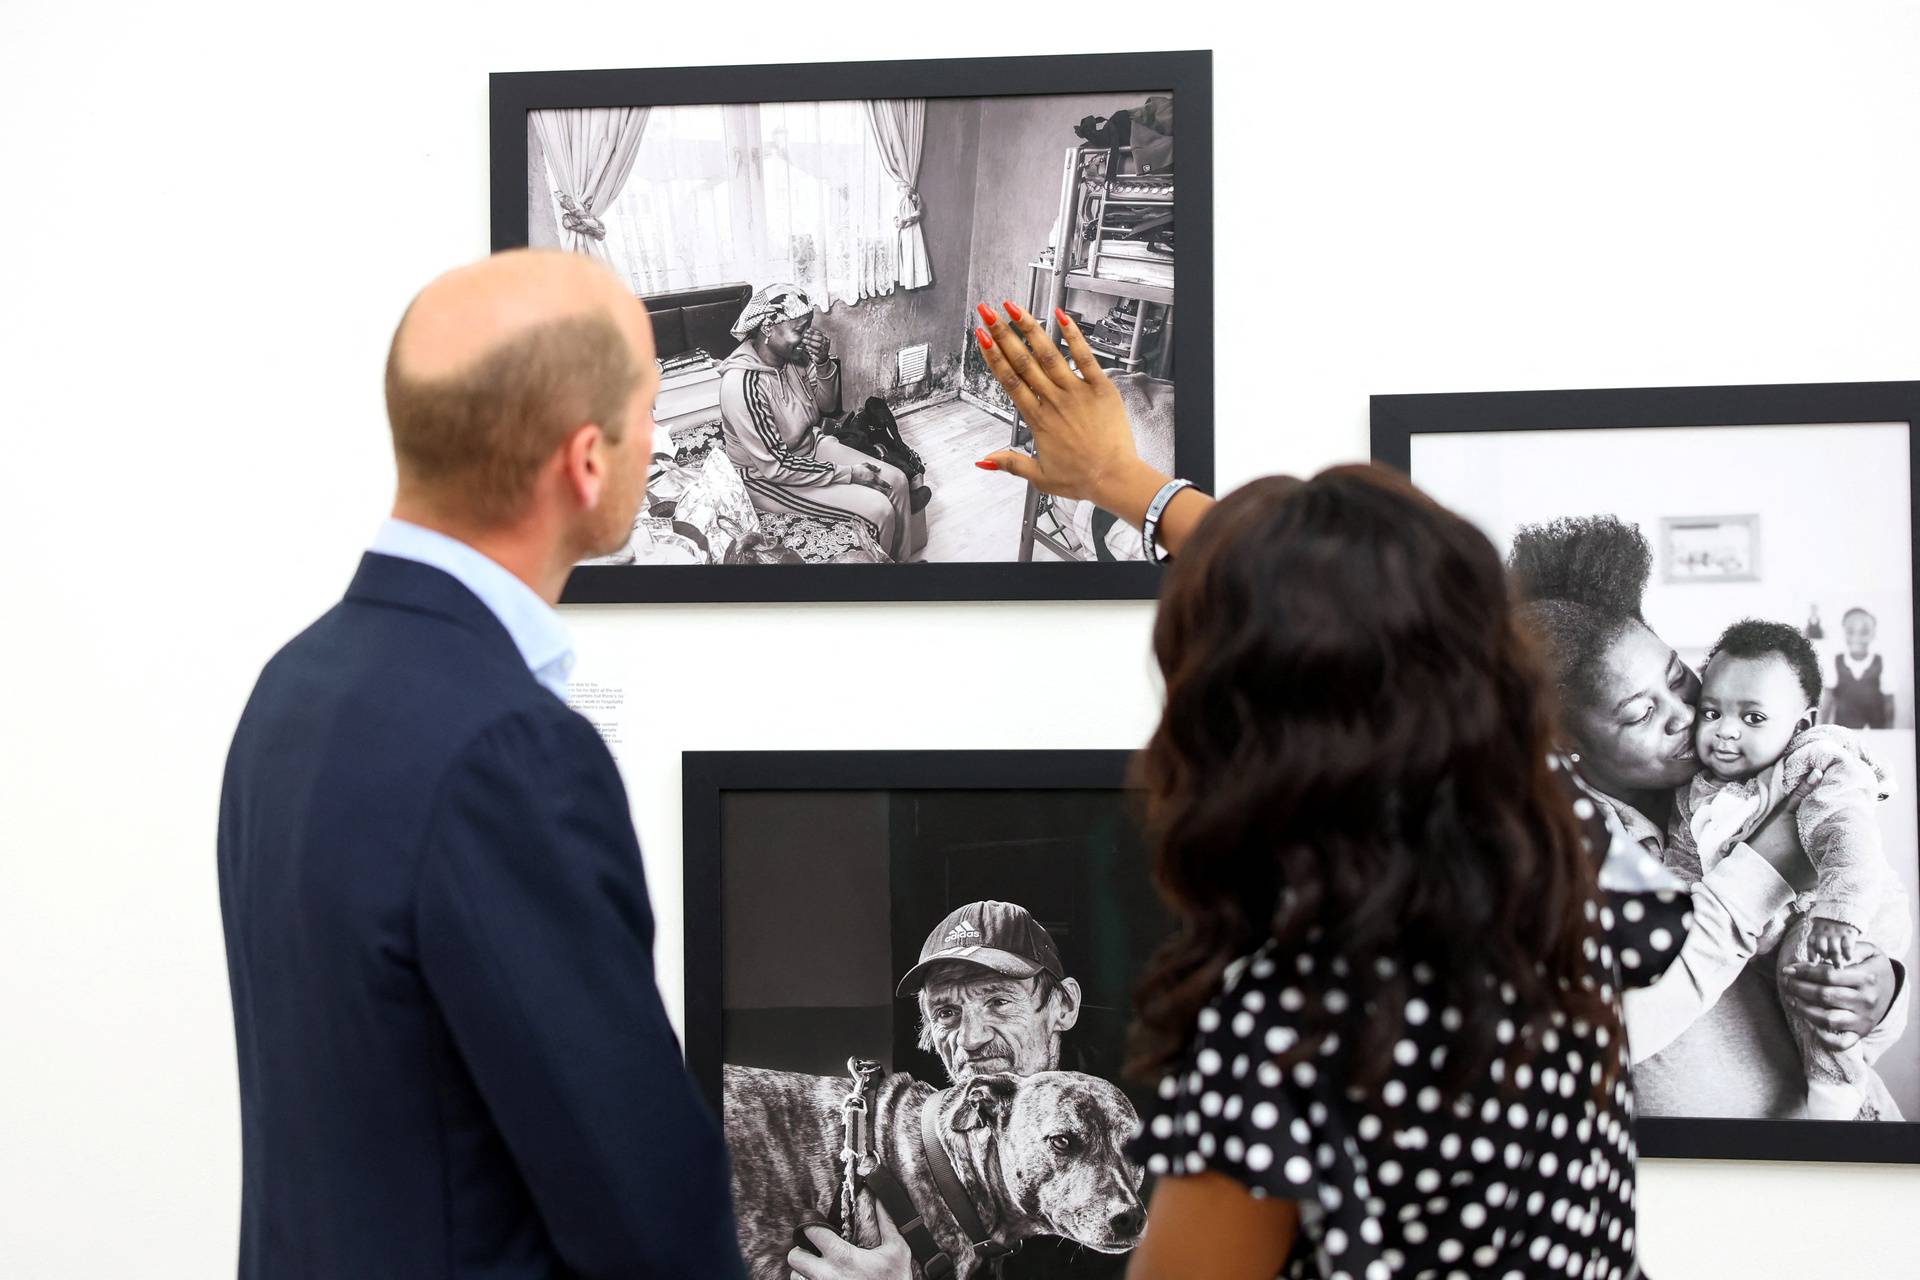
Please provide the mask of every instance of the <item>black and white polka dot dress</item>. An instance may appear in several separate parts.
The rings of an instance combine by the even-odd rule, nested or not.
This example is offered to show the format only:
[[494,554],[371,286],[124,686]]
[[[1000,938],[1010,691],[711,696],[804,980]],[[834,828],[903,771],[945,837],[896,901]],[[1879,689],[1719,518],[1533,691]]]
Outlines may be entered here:
[[[1340,1078],[1338,1045],[1283,1069],[1276,1059],[1294,1046],[1309,990],[1336,1007],[1347,998],[1344,963],[1310,951],[1287,955],[1272,944],[1230,967],[1219,995],[1203,1010],[1183,1068],[1160,1081],[1159,1098],[1129,1153],[1154,1175],[1224,1172],[1260,1195],[1299,1201],[1301,1227],[1282,1277],[1291,1280],[1464,1279],[1559,1276],[1621,1280],[1639,1275],[1635,1261],[1635,1158],[1630,1087],[1624,1075],[1603,1100],[1595,1096],[1595,1070],[1607,1054],[1607,1030],[1563,1018],[1540,1036],[1539,1051],[1503,1091],[1504,1063],[1453,1104],[1443,1104],[1439,1068],[1462,1016],[1443,1002],[1425,965],[1411,965],[1403,1036],[1394,1049],[1392,1074],[1373,1095],[1360,1095]],[[1588,909],[1599,939],[1590,951],[1595,978],[1616,1001],[1619,986],[1647,982],[1669,962],[1687,925],[1685,894],[1608,894]],[[1495,1037],[1510,1043],[1515,1024],[1503,1020]]]

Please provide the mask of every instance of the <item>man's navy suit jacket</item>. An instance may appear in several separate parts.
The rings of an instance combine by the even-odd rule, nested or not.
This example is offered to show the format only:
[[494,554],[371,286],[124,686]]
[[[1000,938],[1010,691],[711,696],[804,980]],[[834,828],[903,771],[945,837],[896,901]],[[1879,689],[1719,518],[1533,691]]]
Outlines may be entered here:
[[226,769],[219,828],[220,885],[237,1038],[244,1146],[240,1276],[249,1280],[741,1276],[722,1134],[690,1078],[658,994],[652,962],[653,923],[625,793],[611,757],[591,725],[535,680],[503,626],[475,595],[438,568],[369,553],[343,601],[271,659],[241,719]]

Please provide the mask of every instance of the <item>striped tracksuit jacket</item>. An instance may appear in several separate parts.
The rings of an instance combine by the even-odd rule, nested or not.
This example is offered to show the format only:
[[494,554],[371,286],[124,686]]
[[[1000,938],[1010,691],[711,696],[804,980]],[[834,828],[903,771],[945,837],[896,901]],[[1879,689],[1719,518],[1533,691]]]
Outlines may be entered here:
[[[840,399],[840,368],[837,359],[820,366],[770,365],[761,361],[750,343],[744,343],[721,364],[720,405],[726,454],[740,471],[753,504],[762,511],[782,511],[833,519],[855,518],[864,524],[884,551],[897,559],[902,556],[901,537],[908,526],[908,481],[900,471],[820,433],[825,414],[838,410]],[[855,466],[876,467],[882,475],[884,490],[854,484]]]

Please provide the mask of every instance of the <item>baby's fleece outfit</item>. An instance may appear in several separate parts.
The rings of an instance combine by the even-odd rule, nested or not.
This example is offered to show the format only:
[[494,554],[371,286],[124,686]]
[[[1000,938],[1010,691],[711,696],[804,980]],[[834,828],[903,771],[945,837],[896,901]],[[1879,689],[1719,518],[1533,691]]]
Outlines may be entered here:
[[[1794,735],[1780,761],[1750,779],[1725,780],[1704,769],[1678,791],[1669,836],[1668,862],[1683,879],[1697,880],[1755,832],[1767,816],[1817,768],[1823,779],[1805,798],[1796,814],[1799,839],[1817,873],[1817,888],[1799,898],[1786,916],[1769,927],[1756,952],[1779,945],[1776,971],[1806,959],[1806,944],[1814,918],[1850,924],[1892,959],[1904,956],[1912,933],[1907,897],[1884,856],[1875,805],[1891,793],[1891,782],[1864,752],[1854,732],[1833,726],[1817,726]],[[1809,1077],[1809,1114],[1816,1119],[1855,1119],[1869,1097],[1879,1119],[1899,1120],[1883,1087],[1877,1087],[1859,1044],[1839,1054],[1822,1046],[1803,1019],[1786,1012]]]

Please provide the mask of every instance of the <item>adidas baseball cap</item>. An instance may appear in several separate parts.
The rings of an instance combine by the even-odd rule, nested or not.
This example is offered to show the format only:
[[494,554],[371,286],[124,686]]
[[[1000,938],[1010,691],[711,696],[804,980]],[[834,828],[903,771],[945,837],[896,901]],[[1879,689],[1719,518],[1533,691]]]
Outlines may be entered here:
[[916,993],[924,983],[927,969],[943,961],[956,961],[973,964],[1013,977],[1030,977],[1044,970],[1063,980],[1066,976],[1056,946],[1048,933],[1023,906],[995,901],[983,901],[966,905],[952,912],[933,929],[921,948],[919,960],[901,979],[896,994],[903,997]]

